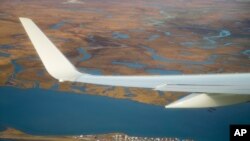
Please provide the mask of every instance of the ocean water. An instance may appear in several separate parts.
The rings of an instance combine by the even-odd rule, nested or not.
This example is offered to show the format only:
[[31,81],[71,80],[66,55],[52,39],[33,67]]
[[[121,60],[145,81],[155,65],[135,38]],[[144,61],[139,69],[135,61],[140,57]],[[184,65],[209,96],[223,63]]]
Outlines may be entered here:
[[229,140],[229,124],[250,124],[250,114],[249,110],[250,104],[246,103],[237,105],[218,108],[212,111],[207,109],[166,109],[162,106],[157,106],[139,103],[127,100],[122,100],[105,97],[82,94],[70,94],[65,92],[61,92],[53,90],[46,90],[37,88],[27,89],[22,89],[11,87],[0,87],[0,129],[7,127],[12,127],[31,134],[46,135],[69,135],[90,134],[94,134],[116,132],[122,132],[134,136],[163,137],[192,138],[201,141],[214,141]]

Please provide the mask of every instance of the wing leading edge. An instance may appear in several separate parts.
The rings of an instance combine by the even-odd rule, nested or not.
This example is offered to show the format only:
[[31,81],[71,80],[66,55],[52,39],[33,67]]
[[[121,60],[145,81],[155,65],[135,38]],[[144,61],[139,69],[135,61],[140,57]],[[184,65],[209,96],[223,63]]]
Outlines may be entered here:
[[24,28],[49,74],[56,79],[60,81],[64,81],[79,82],[95,84],[102,85],[107,85],[128,87],[132,87],[149,88],[161,91],[187,92],[196,93],[202,93],[186,97],[171,104],[166,106],[166,108],[188,108],[211,107],[220,106],[238,103],[245,102],[250,100],[250,73],[220,74],[189,75],[153,76],[102,76],[90,75],[83,72],[79,72],[71,63],[57,48],[36,25],[31,19],[25,18],[19,18]]

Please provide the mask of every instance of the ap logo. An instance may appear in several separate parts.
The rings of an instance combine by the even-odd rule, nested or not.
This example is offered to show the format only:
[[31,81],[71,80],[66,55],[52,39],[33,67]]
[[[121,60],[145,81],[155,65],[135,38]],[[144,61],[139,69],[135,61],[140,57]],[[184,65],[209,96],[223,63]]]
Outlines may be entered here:
[[250,135],[250,125],[231,125],[230,128],[230,141],[249,141]]
[[235,136],[245,136],[243,135],[247,133],[247,129],[236,129],[234,135]]

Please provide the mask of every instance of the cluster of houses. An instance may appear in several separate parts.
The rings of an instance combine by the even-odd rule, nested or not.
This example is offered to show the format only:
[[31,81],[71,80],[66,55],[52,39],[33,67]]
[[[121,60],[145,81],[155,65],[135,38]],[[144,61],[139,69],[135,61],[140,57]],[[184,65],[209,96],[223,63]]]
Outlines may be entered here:
[[161,138],[145,137],[140,137],[130,136],[123,134],[112,134],[110,137],[110,134],[106,134],[108,135],[84,135],[74,136],[75,139],[80,140],[87,140],[104,141],[194,141],[191,139],[187,139],[171,138],[167,137],[165,138]]

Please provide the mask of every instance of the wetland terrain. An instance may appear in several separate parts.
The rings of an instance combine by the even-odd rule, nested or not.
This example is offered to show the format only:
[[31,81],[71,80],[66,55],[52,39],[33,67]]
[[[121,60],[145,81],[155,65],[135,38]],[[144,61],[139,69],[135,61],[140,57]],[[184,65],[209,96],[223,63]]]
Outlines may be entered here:
[[[31,18],[44,32],[51,40],[80,71],[96,75],[171,75],[250,72],[250,2],[241,0],[153,0],[125,0],[42,0],[0,0],[0,126],[2,130],[13,128],[34,135],[67,135],[116,133],[118,132],[134,136],[191,138],[197,140],[227,140],[227,129],[230,123],[250,123],[249,103],[215,109],[183,110],[174,110],[166,111],[163,106],[187,95],[189,93],[162,92],[149,89],[116,87],[66,82],[61,83],[51,77],[46,71],[23,28],[18,17],[24,17]],[[200,131],[204,138],[195,135],[195,131]],[[57,120],[64,116],[59,111],[67,113],[67,117]],[[103,113],[103,119],[93,117],[97,116],[102,117],[99,113]],[[211,132],[219,128],[222,132]],[[205,134],[208,129],[212,134]],[[195,130],[187,132],[190,127]],[[47,106],[39,102],[39,100],[43,101]],[[93,106],[99,102],[100,106]],[[195,123],[192,118],[199,122]],[[57,99],[62,99],[58,103]]]

